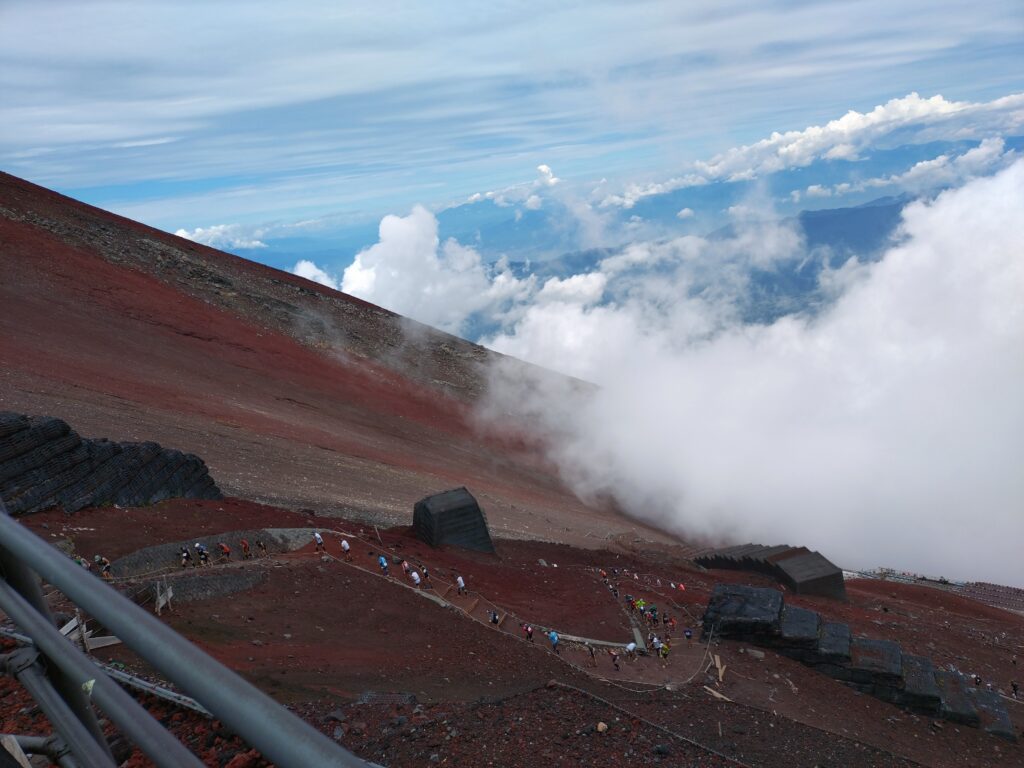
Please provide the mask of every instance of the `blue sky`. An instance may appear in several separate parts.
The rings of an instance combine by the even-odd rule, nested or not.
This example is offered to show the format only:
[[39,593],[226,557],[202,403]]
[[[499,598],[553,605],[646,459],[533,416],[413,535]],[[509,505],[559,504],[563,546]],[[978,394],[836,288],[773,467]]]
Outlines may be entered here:
[[341,228],[423,204],[435,210],[480,193],[531,182],[539,165],[547,164],[583,199],[602,178],[611,190],[671,178],[692,164],[781,131],[803,129],[913,93],[978,104],[1024,90],[1024,7],[1018,2],[721,2],[705,9],[675,2],[471,3],[51,2],[6,1],[0,8],[0,168],[170,231],[233,225],[291,224],[329,216]]

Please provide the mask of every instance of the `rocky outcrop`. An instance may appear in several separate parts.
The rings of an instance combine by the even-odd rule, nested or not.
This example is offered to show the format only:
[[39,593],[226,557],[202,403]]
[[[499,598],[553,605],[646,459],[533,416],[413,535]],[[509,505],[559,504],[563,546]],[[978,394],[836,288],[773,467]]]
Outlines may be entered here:
[[695,562],[708,569],[726,569],[762,573],[775,579],[796,593],[824,596],[842,600],[846,599],[843,571],[818,552],[802,547],[792,547],[788,545],[767,546],[758,544],[745,544],[710,552],[695,558]]
[[808,665],[863,692],[917,713],[983,729],[990,733],[1015,742],[1016,736],[1009,716],[997,693],[973,687],[959,672],[937,670],[929,659],[904,653],[896,642],[852,636],[848,625],[824,621],[816,612],[795,606],[786,606],[781,592],[773,589],[720,584],[715,587],[703,620],[704,633],[773,648],[779,653]]
[[105,440],[83,439],[62,420],[48,417],[33,417],[0,411],[0,496],[10,514],[24,515],[59,506],[69,513],[86,507],[112,504],[126,507],[152,504],[170,498],[218,499],[222,495],[201,458],[163,447],[155,443],[117,443]]

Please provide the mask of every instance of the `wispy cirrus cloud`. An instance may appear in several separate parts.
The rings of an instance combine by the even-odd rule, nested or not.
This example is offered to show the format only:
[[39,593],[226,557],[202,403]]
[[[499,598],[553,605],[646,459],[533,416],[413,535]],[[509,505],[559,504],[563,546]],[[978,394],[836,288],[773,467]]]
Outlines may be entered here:
[[[147,3],[38,3],[10,0],[0,10],[0,156],[6,170],[67,191],[78,190],[90,202],[144,214],[147,224],[192,229],[208,221],[252,221],[238,201],[285,219],[347,211],[407,209],[416,200],[438,204],[514,184],[524,168],[549,163],[568,179],[612,178],[637,193],[617,193],[626,203],[654,190],[635,180],[720,154],[720,163],[698,171],[716,178],[740,178],[780,147],[756,145],[756,138],[778,127],[825,126],[824,117],[855,105],[864,116],[886,95],[908,93],[921,83],[950,84],[949,104],[974,103],[1024,87],[1014,47],[1024,28],[1024,12],[1014,0],[999,0],[967,8],[952,0],[908,0],[897,13],[883,0],[821,4],[781,2],[756,5],[729,0],[708,10],[655,0],[638,9],[618,4],[496,6],[479,16],[452,7],[385,1],[369,12],[322,2],[294,3],[286,10],[265,2],[197,4],[186,15],[170,0]],[[856,148],[834,140],[830,156],[846,156]],[[281,189],[309,189],[309,195],[282,196]],[[748,149],[738,155],[722,152],[731,145]],[[133,208],[140,197],[160,203]],[[684,171],[664,175],[689,183]],[[793,151],[814,143],[809,135]]]

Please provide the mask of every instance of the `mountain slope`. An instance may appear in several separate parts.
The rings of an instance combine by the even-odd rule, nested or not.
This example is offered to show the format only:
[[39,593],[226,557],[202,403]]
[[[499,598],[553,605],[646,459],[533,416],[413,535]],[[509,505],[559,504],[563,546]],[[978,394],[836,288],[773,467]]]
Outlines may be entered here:
[[[496,356],[486,350],[303,279],[184,240],[82,204],[7,175],[0,175],[0,408],[60,417],[85,436],[154,441],[203,457],[224,493],[281,504],[355,513],[380,521],[409,521],[412,502],[429,493],[464,483],[479,495],[495,531],[582,542],[589,534],[640,530],[640,526],[609,511],[589,509],[564,489],[552,468],[530,453],[520,438],[480,434],[473,425],[472,404],[485,388],[485,365]],[[651,539],[662,535],[644,528]]]

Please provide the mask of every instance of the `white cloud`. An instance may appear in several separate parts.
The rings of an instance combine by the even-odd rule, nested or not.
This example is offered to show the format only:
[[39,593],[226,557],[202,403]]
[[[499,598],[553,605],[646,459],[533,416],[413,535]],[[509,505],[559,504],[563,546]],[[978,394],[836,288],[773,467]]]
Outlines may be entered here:
[[832,195],[831,189],[825,186],[818,184],[808,185],[805,191],[806,196],[809,198],[819,198],[828,197]]
[[291,271],[296,275],[321,284],[335,290],[341,290],[338,280],[310,260],[299,260]]
[[207,227],[199,227],[192,230],[180,229],[175,231],[175,235],[219,249],[255,249],[268,247],[259,238],[263,235],[262,230],[251,231],[250,229],[237,224],[226,224]]
[[872,178],[852,183],[843,183],[830,188],[814,185],[820,192],[820,196],[838,195],[870,189],[893,187],[915,193],[923,193],[943,187],[953,186],[983,175],[989,175],[1013,162],[1018,155],[1013,150],[1005,150],[1005,141],[999,137],[991,137],[983,140],[975,147],[958,156],[940,155],[934,158],[918,162],[904,173]]
[[595,304],[602,298],[608,279],[606,275],[599,272],[575,275],[565,279],[551,278],[545,282],[536,297],[538,303],[558,302],[586,306]]
[[694,174],[687,175],[662,182],[642,184],[632,183],[627,186],[621,195],[610,194],[604,197],[600,203],[600,207],[611,207],[615,206],[630,209],[643,198],[668,193],[680,189],[707,184],[708,178]]
[[685,207],[677,212],[676,217],[681,220],[684,220],[693,218],[695,214],[692,208]]
[[551,168],[547,164],[542,164],[536,167],[541,175],[541,183],[547,186],[553,186],[560,182],[560,179],[555,176]]
[[451,239],[440,244],[436,217],[421,206],[415,206],[407,217],[388,215],[380,223],[378,243],[360,252],[344,273],[341,287],[343,291],[419,321],[453,333],[460,333],[465,322],[475,313],[486,310],[492,316],[498,317],[535,284],[533,280],[518,280],[500,263],[493,271],[484,266],[477,252]]
[[542,200],[539,196],[534,194],[529,196],[524,203],[525,207],[530,210],[539,210],[542,206]]
[[[617,292],[610,281],[602,287],[620,299],[591,305],[574,297],[531,305],[511,331],[488,341],[499,349],[594,380],[602,386],[585,397],[571,397],[562,389],[547,391],[545,382],[496,375],[493,391],[497,413],[519,412],[531,417],[567,481],[584,497],[612,496],[630,514],[653,519],[690,536],[702,534],[815,547],[846,568],[886,564],[951,577],[1022,583],[1017,548],[1024,534],[1024,477],[1018,464],[1024,448],[1024,310],[1024,257],[1017,228],[1024,215],[1024,160],[1006,170],[904,209],[903,240],[877,263],[838,270],[831,276],[838,299],[815,318],[787,316],[767,326],[740,325],[714,297],[691,295],[684,282],[687,270],[664,272]],[[672,245],[672,259],[684,266],[710,244],[695,237]],[[636,261],[649,261],[655,246],[648,246]]]
[[[996,130],[1019,130],[1024,124],[1024,94],[1015,94],[985,103],[946,100],[941,94],[925,99],[915,92],[904,97],[893,99],[865,113],[851,110],[841,117],[822,125],[813,125],[804,129],[773,133],[768,137],[752,144],[735,147],[708,160],[694,163],[692,172],[663,182],[627,185],[622,194],[606,194],[601,203],[602,207],[616,206],[629,209],[643,198],[716,181],[747,181],[782,170],[806,166],[818,159],[856,159],[860,154],[898,131],[910,131],[901,141],[907,143],[945,139],[979,138]],[[811,185],[820,196],[825,196],[826,187]]]

